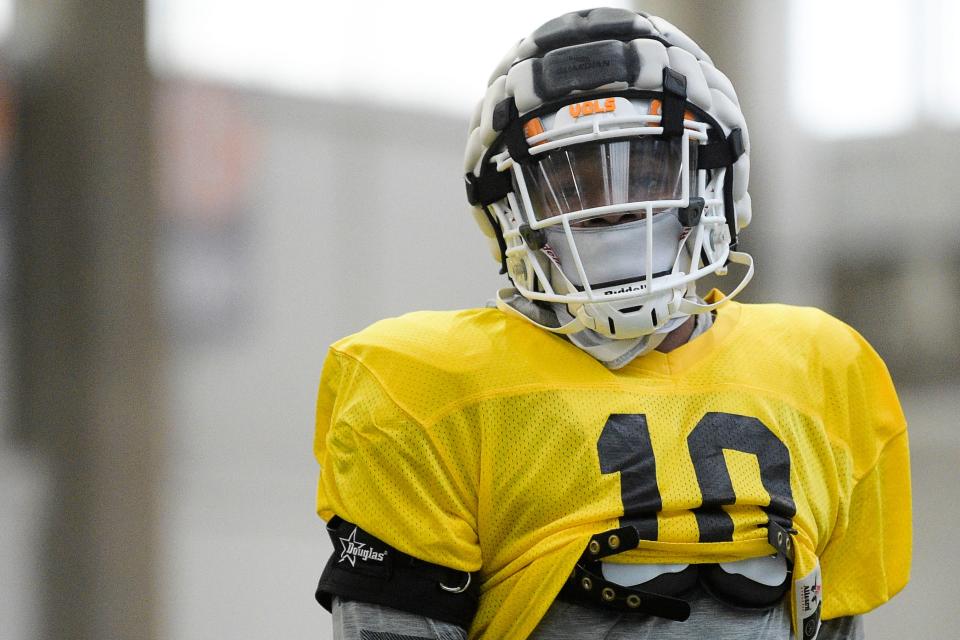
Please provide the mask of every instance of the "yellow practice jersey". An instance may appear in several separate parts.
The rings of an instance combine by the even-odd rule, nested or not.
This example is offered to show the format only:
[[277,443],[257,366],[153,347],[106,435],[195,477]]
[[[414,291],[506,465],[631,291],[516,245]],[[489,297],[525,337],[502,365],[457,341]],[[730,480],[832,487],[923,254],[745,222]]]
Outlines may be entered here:
[[908,580],[911,546],[909,463],[905,421],[885,366],[868,344],[851,328],[818,310],[777,305],[744,305],[731,302],[720,308],[712,329],[668,354],[652,352],[613,372],[566,340],[494,309],[414,313],[378,323],[333,345],[324,367],[318,401],[315,453],[321,466],[317,509],[324,520],[339,515],[402,551],[429,562],[479,574],[483,590],[470,638],[526,638],[554,600],[591,535],[631,523],[641,532],[640,546],[610,559],[630,563],[720,563],[772,553],[764,526],[771,520],[795,530],[795,575],[804,576],[819,564],[822,571],[822,616],[826,619],[866,612],[891,598]]

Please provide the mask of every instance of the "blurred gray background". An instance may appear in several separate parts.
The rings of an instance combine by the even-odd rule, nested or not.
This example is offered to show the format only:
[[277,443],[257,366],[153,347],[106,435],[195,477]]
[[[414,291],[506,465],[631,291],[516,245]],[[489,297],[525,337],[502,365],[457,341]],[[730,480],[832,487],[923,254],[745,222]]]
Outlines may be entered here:
[[[304,2],[5,0],[0,6],[0,640],[47,638],[242,639],[329,637],[329,616],[312,601],[315,582],[331,548],[313,508],[317,468],[312,454],[314,392],[327,344],[380,318],[422,308],[445,309],[482,305],[502,283],[463,201],[461,157],[471,104],[482,96],[486,77],[511,43],[558,13],[584,7],[570,2],[378,3],[340,7]],[[751,130],[754,219],[740,245],[756,257],[758,273],[743,299],[821,306],[861,330],[889,363],[912,430],[915,547],[912,582],[901,595],[865,619],[869,639],[958,638],[960,615],[953,600],[960,564],[949,539],[960,526],[956,491],[960,458],[960,313],[960,182],[955,177],[960,137],[960,11],[947,0],[723,0],[660,0],[628,5],[664,16],[695,38],[734,81]]]

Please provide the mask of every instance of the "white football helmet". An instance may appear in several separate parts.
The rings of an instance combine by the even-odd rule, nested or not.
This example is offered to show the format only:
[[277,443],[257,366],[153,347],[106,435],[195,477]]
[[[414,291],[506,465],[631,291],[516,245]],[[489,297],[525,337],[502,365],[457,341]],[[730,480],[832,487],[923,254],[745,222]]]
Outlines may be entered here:
[[[514,47],[494,73],[472,121],[465,161],[467,192],[477,222],[490,240],[492,252],[516,287],[498,292],[498,307],[560,334],[590,329],[608,338],[636,338],[672,329],[688,315],[710,310],[739,293],[754,273],[751,256],[735,251],[738,231],[751,220],[748,190],[749,139],[733,86],[695,43],[665,20],[623,9],[595,9],[567,14],[546,23]],[[747,266],[740,283],[722,300],[707,304],[695,298],[693,283],[710,274],[725,274],[728,261]],[[551,304],[561,309],[556,322],[542,322],[537,315],[519,311],[508,299],[518,294],[537,305]]]

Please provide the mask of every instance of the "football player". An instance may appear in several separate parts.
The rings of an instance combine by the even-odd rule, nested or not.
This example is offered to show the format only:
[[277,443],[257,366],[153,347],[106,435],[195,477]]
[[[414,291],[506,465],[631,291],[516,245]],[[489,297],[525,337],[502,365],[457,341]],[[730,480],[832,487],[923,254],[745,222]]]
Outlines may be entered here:
[[[495,307],[452,312],[421,312],[383,321],[332,345],[324,367],[318,401],[315,453],[321,466],[317,507],[335,546],[317,589],[317,599],[332,612],[336,638],[815,638],[861,638],[860,615],[886,602],[908,579],[911,543],[908,445],[905,422],[886,367],[856,331],[816,309],[733,302],[754,272],[751,256],[737,250],[738,234],[750,221],[748,132],[732,84],[693,41],[664,19],[622,9],[594,9],[559,16],[519,42],[496,69],[471,124],[464,169],[474,216],[511,285],[497,293]],[[697,291],[700,278],[738,273],[729,293]]]

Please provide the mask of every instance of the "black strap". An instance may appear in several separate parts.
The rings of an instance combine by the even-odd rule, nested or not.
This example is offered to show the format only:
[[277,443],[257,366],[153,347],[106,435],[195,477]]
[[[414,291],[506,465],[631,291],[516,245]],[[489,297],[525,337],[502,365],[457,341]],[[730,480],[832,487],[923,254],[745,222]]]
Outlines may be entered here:
[[714,169],[733,165],[745,151],[741,128],[734,128],[726,138],[701,146],[698,150],[697,164],[699,169]]
[[592,536],[580,559],[580,562],[589,562],[594,561],[629,550],[636,548],[639,544],[640,539],[638,530],[634,527],[628,525],[620,528],[599,533]]
[[499,132],[504,130],[519,118],[519,114],[514,97],[508,97],[498,103],[494,108],[492,116],[492,125],[494,130]]
[[515,162],[524,162],[530,158],[530,146],[527,141],[526,132],[518,119],[506,129],[502,134],[502,138],[510,154],[511,159]]
[[738,235],[733,196],[734,168],[735,163],[745,151],[742,132],[740,128],[734,128],[726,138],[703,146],[698,151],[697,165],[701,169],[714,169],[726,167],[727,171],[724,179],[723,192],[724,212],[731,239],[729,246],[731,250],[736,250],[738,242]]
[[483,172],[479,177],[471,173],[465,174],[465,185],[468,202],[473,206],[486,206],[500,200],[513,190],[512,178],[509,171],[500,172],[494,171]]
[[478,607],[479,585],[473,574],[422,561],[396,549],[357,526],[335,516],[326,527],[335,548],[320,578],[316,592],[316,599],[326,610],[331,611],[333,595],[344,599],[379,604],[468,628]]
[[465,173],[465,185],[468,202],[473,206],[480,206],[495,234],[500,253],[501,264],[500,275],[508,272],[506,262],[506,244],[501,228],[495,217],[488,209],[488,205],[505,197],[512,189],[512,180],[507,172],[495,172],[481,178],[476,177],[472,172]]
[[663,70],[663,98],[661,108],[661,125],[663,129],[663,137],[674,137],[682,135],[684,128],[683,122],[687,95],[686,90],[687,80],[685,76],[667,66]]
[[565,599],[620,611],[641,613],[681,621],[689,618],[690,608],[686,601],[671,596],[623,586],[608,581],[601,576],[599,560],[637,547],[640,539],[638,530],[631,525],[593,535],[560,594]]
[[690,614],[690,604],[685,600],[644,590],[619,585],[603,578],[599,571],[585,565],[578,563],[561,592],[561,596],[571,600],[618,611],[639,613],[679,621],[686,620]]
[[762,526],[768,529],[768,540],[769,544],[785,557],[791,569],[794,561],[794,545],[792,536],[797,534],[797,530],[793,528],[786,528],[772,519]]
[[729,229],[731,239],[729,246],[731,251],[736,250],[738,243],[738,235],[735,210],[733,197],[734,167],[730,166],[727,170],[724,179],[723,191],[724,211],[727,225]]
[[691,565],[682,571],[663,575],[643,584],[641,588],[623,586],[606,580],[602,574],[602,559],[637,547],[640,540],[638,531],[631,525],[593,535],[560,593],[560,597],[569,601],[629,613],[638,613],[680,621],[686,620],[690,613],[690,604],[680,597],[699,584],[717,599],[731,606],[754,610],[767,609],[779,602],[790,587],[794,555],[793,536],[797,532],[772,520],[763,526],[768,527],[768,543],[787,561],[787,576],[781,584],[772,587],[760,584],[737,574],[728,574],[715,564]]

